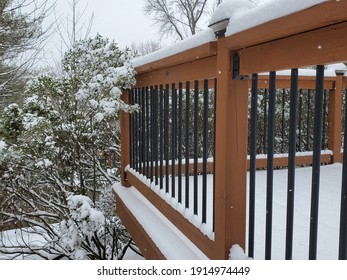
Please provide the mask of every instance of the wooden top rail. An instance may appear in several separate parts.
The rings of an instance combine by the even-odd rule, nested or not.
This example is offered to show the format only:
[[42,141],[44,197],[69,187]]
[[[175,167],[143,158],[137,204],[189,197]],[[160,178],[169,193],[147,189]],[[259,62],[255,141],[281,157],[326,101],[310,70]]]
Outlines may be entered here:
[[275,19],[265,23],[241,32],[228,37],[226,42],[228,49],[233,50],[243,49],[262,44],[266,42],[274,41],[298,34],[343,22],[347,20],[347,16],[346,12],[347,6],[347,1],[342,0],[338,1],[332,0],[334,1],[328,1],[290,15]]
[[[278,18],[230,36],[225,39],[225,47],[231,51],[237,51],[241,58],[240,74],[248,74],[277,70],[337,62],[344,62],[346,55],[347,36],[345,36],[347,27],[347,1],[329,1],[284,17]],[[206,60],[205,59],[217,56],[217,42],[210,42],[205,44],[159,60],[137,67],[137,86],[150,85],[149,80],[158,76],[152,84],[158,83],[160,75],[161,83],[166,76],[171,82],[177,82],[184,77],[189,73],[200,71],[202,75],[208,75],[201,78],[212,78],[217,73],[203,72],[201,68],[208,68],[215,70],[214,59]],[[184,65],[176,71],[181,73],[183,68],[188,64],[192,64],[190,70],[181,75],[173,73],[175,66]],[[331,48],[338,49],[333,53],[329,52]],[[201,59],[205,63],[197,63]],[[198,73],[192,78],[196,80]],[[213,62],[209,67],[206,65]]]
[[[299,76],[298,87],[300,89],[315,89],[316,87],[316,77],[314,76]],[[276,78],[276,87],[279,88],[289,89],[290,88],[291,76],[277,75]],[[336,77],[325,77],[324,82],[324,89],[331,90],[335,89]],[[267,75],[259,75],[258,81],[258,85],[260,89],[268,88],[269,86],[269,76]],[[347,77],[343,77],[343,83],[342,87],[346,89],[347,83]],[[249,81],[249,87],[251,87],[251,85],[252,81],[250,79]]]

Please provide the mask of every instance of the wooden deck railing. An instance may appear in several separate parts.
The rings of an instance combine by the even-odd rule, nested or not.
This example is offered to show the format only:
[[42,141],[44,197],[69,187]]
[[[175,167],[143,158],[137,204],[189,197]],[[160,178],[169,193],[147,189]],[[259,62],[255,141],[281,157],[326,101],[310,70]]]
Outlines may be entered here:
[[[180,211],[174,209],[157,193],[133,174],[141,171],[144,166],[151,166],[154,171],[146,175],[152,183],[175,170],[186,170],[183,166],[173,168],[161,175],[155,171],[160,167],[159,155],[154,156],[147,152],[146,165],[138,166],[137,150],[130,144],[137,145],[135,133],[141,132],[133,130],[140,122],[133,125],[129,114],[122,112],[121,119],[122,132],[121,136],[122,148],[122,183],[124,187],[134,186],[197,246],[211,259],[227,259],[232,244],[238,244],[246,249],[246,195],[248,140],[248,100],[251,81],[245,78],[257,73],[327,64],[347,61],[347,1],[328,1],[307,9],[263,24],[227,37],[220,36],[217,40],[172,56],[137,67],[136,88],[151,92],[159,91],[159,85],[170,85],[168,93],[177,91],[170,86],[188,82],[197,84],[197,91],[203,91],[202,86],[206,80],[210,85],[217,81],[214,91],[216,92],[215,107],[215,147],[211,169],[214,175],[213,208],[213,238],[206,236],[200,229],[189,222]],[[346,86],[346,77],[339,75],[324,79],[323,88],[329,91],[328,120],[328,149],[332,151],[331,157],[321,159],[330,162],[341,162],[342,124],[342,93]],[[309,89],[317,89],[317,77],[299,77],[298,88]],[[158,258],[158,254],[152,253],[145,233],[136,242],[145,249],[144,255],[148,258]],[[277,76],[276,87],[288,89],[292,88],[293,76]],[[123,208],[117,210],[131,234],[137,227],[130,221],[126,221],[126,205],[121,204]],[[315,258],[315,244],[316,224],[311,225],[310,258]],[[127,92],[122,95],[125,102],[137,102],[142,94]],[[138,137],[146,135],[155,137],[156,127],[149,121],[144,131]],[[271,257],[271,220],[269,218],[267,232],[267,258]],[[270,178],[275,164],[272,155],[268,153],[266,163]],[[259,75],[258,88],[266,88],[271,83],[266,76]],[[306,164],[320,162],[321,154],[315,151]],[[152,109],[144,108],[148,115],[155,122],[159,115],[151,115]],[[200,174],[196,163],[190,166],[193,174]],[[150,101],[143,101],[144,106],[157,103],[148,97]],[[342,216],[346,213],[345,203],[342,198]],[[178,199],[172,189],[167,191],[173,198]],[[267,187],[270,200],[272,187],[270,182]],[[339,258],[347,258],[346,252],[342,250]],[[346,241],[342,237],[340,247],[346,246]],[[287,160],[278,164],[283,167],[288,164]],[[163,146],[163,152],[168,164],[168,157]],[[317,199],[312,198],[314,206]],[[160,137],[166,134],[156,133]],[[237,58],[240,64],[234,63]],[[341,228],[344,228],[342,217]],[[248,249],[253,245],[247,244]],[[199,185],[197,189],[204,188]]]

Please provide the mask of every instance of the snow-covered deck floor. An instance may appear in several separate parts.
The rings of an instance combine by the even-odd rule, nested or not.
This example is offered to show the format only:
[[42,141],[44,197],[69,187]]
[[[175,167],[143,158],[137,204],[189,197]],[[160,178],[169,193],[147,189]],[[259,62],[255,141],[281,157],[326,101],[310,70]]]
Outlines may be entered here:
[[[341,188],[342,176],[342,164],[334,164],[321,167],[318,235],[318,251],[317,258],[325,260],[330,259],[338,259],[338,248],[340,213]],[[311,190],[312,167],[296,168],[295,204],[294,223],[294,236],[293,259],[308,259],[309,230],[310,224]],[[285,236],[287,189],[287,170],[275,170],[274,175],[273,234],[273,240],[272,259],[284,259],[285,245]],[[256,177],[256,209],[255,242],[255,259],[263,259],[265,254],[264,246],[265,242],[265,233],[266,171],[258,171]]]
[[[194,246],[165,218],[143,197],[133,188],[126,189],[118,186],[117,191],[123,198],[132,203],[126,203],[132,209],[130,209],[142,224],[144,228],[148,229],[153,240],[168,258],[179,258],[180,251],[182,259],[197,258],[205,258],[205,256]],[[338,259],[338,245],[340,202],[342,171],[342,165],[340,164],[321,166],[320,196],[319,211],[318,244],[318,259]],[[310,222],[311,187],[312,167],[296,168],[295,204],[294,225],[294,238],[293,259],[308,259],[309,230]],[[274,170],[274,177],[273,232],[273,240],[272,259],[284,259],[285,245],[285,234],[286,214],[287,170]],[[266,171],[258,171],[256,177],[256,214],[255,237],[255,259],[264,259],[265,251],[265,226],[266,212],[265,208],[266,202]],[[209,182],[213,183],[210,178]]]

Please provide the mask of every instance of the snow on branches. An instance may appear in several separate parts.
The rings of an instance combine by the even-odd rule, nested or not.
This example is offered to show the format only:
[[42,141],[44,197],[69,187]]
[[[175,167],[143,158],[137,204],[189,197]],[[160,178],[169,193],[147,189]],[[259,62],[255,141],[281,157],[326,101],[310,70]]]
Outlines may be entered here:
[[[6,196],[1,202],[0,217],[12,224],[18,220],[27,227],[38,227],[43,230],[46,242],[43,246],[57,258],[88,259],[113,259],[122,258],[125,248],[130,245],[131,240],[118,218],[114,216],[115,204],[110,187],[119,177],[120,148],[119,135],[119,110],[133,112],[138,107],[125,104],[121,99],[122,92],[135,84],[135,72],[131,62],[132,57],[130,50],[120,50],[116,44],[98,35],[95,38],[77,42],[66,54],[62,62],[63,73],[59,76],[41,75],[32,81],[26,92],[27,97],[22,105],[12,104],[6,108],[0,122],[1,150],[12,151],[4,153],[0,151],[0,157],[3,175],[0,171],[0,191]],[[47,259],[47,253],[43,257],[41,249],[29,251]],[[23,251],[25,246],[31,245],[24,242]]]

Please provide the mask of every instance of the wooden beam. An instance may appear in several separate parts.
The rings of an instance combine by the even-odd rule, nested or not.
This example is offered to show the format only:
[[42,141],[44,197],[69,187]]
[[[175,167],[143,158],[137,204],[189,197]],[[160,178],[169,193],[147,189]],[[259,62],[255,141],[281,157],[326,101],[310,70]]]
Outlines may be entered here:
[[133,239],[143,255],[145,259],[150,260],[162,260],[166,259],[159,249],[135,217],[129,210],[119,196],[114,192],[116,199],[117,203],[116,212],[122,222]]
[[173,66],[173,65],[177,65],[192,61],[201,59],[216,55],[216,50],[217,42],[210,42],[191,49],[189,49],[174,55],[169,56],[165,58],[146,64],[142,66],[136,67],[137,74],[139,74]]
[[332,159],[333,163],[342,162],[341,152],[342,142],[342,119],[343,109],[342,111],[343,103],[343,75],[337,75],[336,80],[335,89],[329,92],[328,115],[328,149],[333,151],[333,157]]
[[[301,89],[315,89],[316,87],[316,78],[311,76],[299,76],[298,87]],[[276,78],[276,84],[277,88],[282,89],[288,89],[290,88],[291,78],[292,77],[288,76],[277,75]],[[260,89],[264,89],[269,87],[269,76],[265,75],[259,75],[258,85]],[[324,88],[329,90],[333,89],[336,77],[326,77],[324,81]],[[251,87],[251,80],[249,80],[249,87]]]
[[168,219],[189,239],[208,257],[212,258],[213,246],[214,243],[197,228],[192,224],[170,205],[141,181],[131,173],[128,173],[128,181],[150,202]]
[[[128,187],[132,186],[127,182],[127,173],[125,172],[125,168],[130,162],[130,114],[123,111],[121,111],[120,114],[120,119],[121,135],[120,133],[121,141],[121,167],[120,165],[121,171],[120,169],[121,175],[121,183],[124,187]],[[130,95],[130,91],[127,91],[123,92],[121,97],[123,101],[127,104],[129,104]]]
[[[307,155],[305,156],[296,156],[296,165],[299,166],[308,166],[312,165],[313,160],[313,156],[311,155]],[[274,168],[284,168],[288,166],[288,157],[284,156],[285,157],[275,157],[274,160]],[[256,159],[256,168],[259,169],[266,169],[267,167],[267,160],[266,158]],[[332,155],[328,154],[322,154],[321,157],[321,164],[330,164],[332,159]],[[247,168],[249,168],[249,159],[247,162]]]
[[196,59],[192,61],[165,68],[154,70],[151,72],[136,75],[136,83],[135,87],[141,87],[158,85],[163,84],[167,84],[206,79],[214,79],[216,76],[216,56],[212,56],[202,59]]
[[347,61],[347,22],[345,22],[320,29],[300,34],[248,48],[239,51],[240,61],[240,75],[246,75],[270,71],[310,66],[314,65],[341,62]]
[[218,75],[216,109],[216,139],[215,172],[215,244],[214,259],[227,259],[231,245],[238,244],[245,249],[246,209],[246,184],[247,162],[248,118],[248,82],[244,80],[233,80],[231,68],[232,63],[230,51],[226,47],[226,39],[221,37],[218,41],[218,47],[217,70]]
[[236,50],[241,49],[290,36],[301,33],[304,31],[317,29],[337,23],[347,21],[347,1],[343,0],[341,1],[328,1],[290,15],[275,19],[265,23],[241,32],[228,37],[226,43],[227,47],[231,50]]

